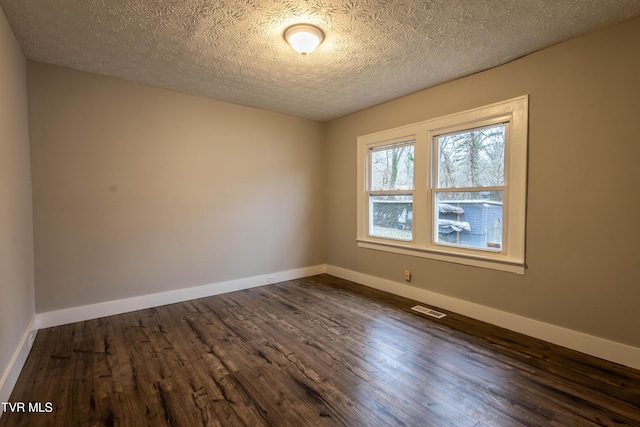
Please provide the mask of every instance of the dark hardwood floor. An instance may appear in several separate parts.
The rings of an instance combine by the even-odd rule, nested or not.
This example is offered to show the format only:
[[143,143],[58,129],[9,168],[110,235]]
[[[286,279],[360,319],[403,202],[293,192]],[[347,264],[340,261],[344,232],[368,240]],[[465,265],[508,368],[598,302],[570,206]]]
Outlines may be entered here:
[[52,402],[51,413],[5,413],[0,420],[0,426],[363,426],[609,426],[640,425],[640,372],[451,313],[439,320],[409,310],[416,302],[325,275],[321,275],[243,291],[41,330],[10,399],[14,402]]

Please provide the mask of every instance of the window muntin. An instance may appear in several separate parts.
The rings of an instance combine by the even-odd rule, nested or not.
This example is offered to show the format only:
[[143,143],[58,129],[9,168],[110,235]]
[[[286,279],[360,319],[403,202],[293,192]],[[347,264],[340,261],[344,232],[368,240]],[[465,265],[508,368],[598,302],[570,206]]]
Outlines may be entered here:
[[[357,243],[359,247],[524,274],[528,114],[528,95],[490,105],[364,136],[358,138],[358,156]],[[372,185],[371,153],[377,150],[392,149],[393,144],[413,143],[413,186],[396,185],[387,187],[381,184]],[[463,148],[464,133],[481,132],[486,140],[480,144],[475,167],[483,170],[471,179],[462,170],[461,175],[447,173],[446,168],[451,168],[451,154]],[[399,231],[411,232],[411,240],[408,234],[387,235],[373,226],[373,219],[379,206],[388,201],[397,205],[405,202],[405,207],[397,217],[403,220],[411,215],[411,226]],[[463,237],[466,221],[474,230],[473,221],[469,216],[487,215],[480,235]],[[450,207],[460,204],[464,210],[465,203],[469,206],[464,214]],[[459,229],[462,238],[456,236]]]

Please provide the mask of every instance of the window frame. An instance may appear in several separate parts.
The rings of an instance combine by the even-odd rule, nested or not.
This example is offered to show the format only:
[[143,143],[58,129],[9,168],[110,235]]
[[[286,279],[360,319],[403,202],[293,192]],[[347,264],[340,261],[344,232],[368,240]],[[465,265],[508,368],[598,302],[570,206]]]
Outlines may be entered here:
[[[413,206],[416,190],[415,173],[415,168],[414,173],[412,187],[411,189],[397,189],[393,190],[371,189],[372,185],[373,174],[371,170],[373,152],[381,151],[387,147],[386,149],[398,148],[404,146],[413,146],[415,156],[415,140],[411,139],[406,139],[400,138],[399,140],[387,141],[375,144],[370,144],[367,149],[366,188],[367,206],[369,218],[371,214],[372,196],[400,196],[407,195],[411,196]],[[376,239],[381,239],[385,241],[414,242],[415,238],[415,234],[412,227],[412,239],[407,239],[376,236],[372,234],[372,221],[367,220],[368,225],[367,230],[367,236]],[[413,217],[413,208],[412,215]]]
[[[357,243],[358,247],[408,255],[522,274],[525,269],[525,245],[528,127],[528,94],[520,97],[388,130],[358,137],[357,142],[358,161],[357,166]],[[503,226],[502,247],[498,250],[489,250],[436,243],[437,217],[434,207],[437,190],[437,157],[436,136],[498,123],[507,123],[504,160]],[[414,140],[414,173],[412,225],[413,239],[409,241],[371,236],[369,232],[370,207],[369,202],[370,191],[369,152],[373,149]],[[472,187],[478,190],[484,187]]]
[[[432,138],[433,161],[432,168],[432,176],[433,176],[431,192],[434,220],[432,224],[433,230],[433,235],[432,243],[436,245],[456,248],[461,246],[449,244],[442,242],[436,241],[436,231],[438,227],[436,220],[435,207],[438,193],[459,192],[503,191],[502,216],[502,235],[509,233],[504,233],[507,228],[509,197],[508,184],[509,165],[508,158],[508,148],[510,137],[511,122],[509,117],[505,116],[503,117],[496,117],[476,123],[471,128],[467,125],[457,126],[435,133]],[[439,149],[438,138],[455,133],[468,133],[468,132],[497,126],[498,125],[503,125],[505,129],[505,142],[503,158],[504,165],[502,185],[466,187],[440,187],[439,180]],[[500,249],[467,247],[466,248],[478,251],[491,252],[506,252],[506,244],[502,242]]]

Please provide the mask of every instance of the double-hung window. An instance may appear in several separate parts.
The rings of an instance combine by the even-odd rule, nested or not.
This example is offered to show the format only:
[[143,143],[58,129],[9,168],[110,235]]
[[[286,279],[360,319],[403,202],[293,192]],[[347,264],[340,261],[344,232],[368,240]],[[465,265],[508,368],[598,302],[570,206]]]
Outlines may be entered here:
[[528,97],[523,97],[358,138],[358,245],[363,247],[524,274]]
[[410,140],[391,143],[387,142],[379,146],[372,146],[369,151],[369,169],[367,190],[370,216],[369,227],[369,235],[376,237],[394,239],[402,241],[413,241],[412,225],[413,215],[414,183],[414,151],[415,141]]

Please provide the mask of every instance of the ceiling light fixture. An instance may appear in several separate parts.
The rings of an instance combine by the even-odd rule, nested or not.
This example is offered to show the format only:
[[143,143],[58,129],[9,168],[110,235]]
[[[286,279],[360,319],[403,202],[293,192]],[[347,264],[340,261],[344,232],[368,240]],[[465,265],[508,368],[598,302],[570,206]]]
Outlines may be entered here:
[[324,34],[321,29],[315,26],[307,24],[296,24],[289,27],[285,30],[284,37],[294,50],[304,56],[314,51],[324,38]]

